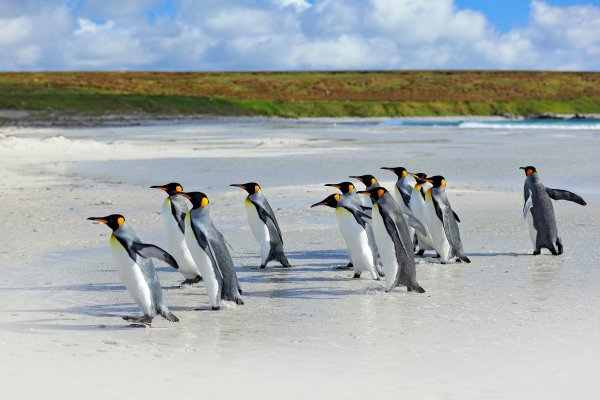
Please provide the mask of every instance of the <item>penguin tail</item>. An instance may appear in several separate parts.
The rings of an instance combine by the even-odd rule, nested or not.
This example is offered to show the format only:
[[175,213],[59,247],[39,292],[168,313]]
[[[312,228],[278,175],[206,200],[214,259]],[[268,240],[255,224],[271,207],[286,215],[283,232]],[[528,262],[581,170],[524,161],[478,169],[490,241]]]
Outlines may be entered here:
[[471,263],[471,260],[465,255],[463,255],[458,257],[459,259],[460,260],[465,262],[466,263]]
[[161,316],[167,320],[171,322],[179,322],[179,319],[165,307],[161,307],[158,311]]

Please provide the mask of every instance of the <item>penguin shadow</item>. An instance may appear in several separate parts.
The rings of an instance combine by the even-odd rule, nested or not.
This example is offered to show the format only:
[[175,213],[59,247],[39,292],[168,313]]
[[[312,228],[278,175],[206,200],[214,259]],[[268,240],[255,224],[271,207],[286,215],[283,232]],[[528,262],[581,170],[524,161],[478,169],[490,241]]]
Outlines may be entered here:
[[325,287],[311,287],[307,288],[291,288],[276,290],[252,291],[254,292],[248,294],[248,297],[284,298],[309,299],[335,299],[350,296],[355,294],[355,290],[345,289],[337,289]]
[[55,286],[47,285],[48,286],[22,287],[14,288],[6,287],[0,288],[0,292],[5,291],[55,291],[62,292],[67,291],[88,292],[125,291],[126,289],[124,285],[111,283],[99,283],[97,284],[64,285]]
[[528,256],[532,256],[531,253],[506,252],[487,252],[485,253],[468,253],[467,256],[472,257],[493,257],[506,256],[517,257]]
[[[28,313],[35,313],[58,314],[58,318],[49,318],[0,323],[0,330],[11,331],[20,331],[32,333],[42,333],[36,331],[91,331],[102,330],[113,331],[129,329],[131,325],[124,322],[122,316],[139,314],[139,310],[132,304],[126,303],[99,305],[79,306],[60,308],[17,310],[9,310],[7,311],[17,315]],[[99,318],[114,318],[118,322],[113,325],[109,325],[104,323],[92,324],[79,324],[73,325],[62,323],[60,321],[77,321],[79,318],[69,318],[68,315],[80,315]]]

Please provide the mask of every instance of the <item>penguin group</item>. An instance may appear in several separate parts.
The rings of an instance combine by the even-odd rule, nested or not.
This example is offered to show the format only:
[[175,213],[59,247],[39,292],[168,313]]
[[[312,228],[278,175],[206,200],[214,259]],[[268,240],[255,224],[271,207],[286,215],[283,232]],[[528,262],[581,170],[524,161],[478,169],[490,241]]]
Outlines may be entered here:
[[[353,279],[360,279],[364,274],[375,280],[385,279],[385,292],[401,285],[419,294],[426,291],[417,283],[415,257],[423,257],[426,251],[433,252],[443,265],[451,261],[470,263],[462,244],[459,228],[460,219],[454,211],[446,194],[446,180],[442,175],[429,176],[423,172],[411,173],[405,167],[381,167],[397,176],[392,193],[382,186],[372,174],[349,176],[358,180],[366,187],[359,192],[351,181],[324,185],[341,190],[310,206],[326,206],[334,209],[337,224],[349,254],[349,262],[343,269],[353,269]],[[160,260],[175,268],[184,278],[180,286],[204,283],[212,310],[219,310],[225,301],[243,306],[242,291],[225,238],[215,226],[210,215],[210,202],[206,194],[198,191],[185,192],[179,182],[150,187],[167,193],[160,212],[165,249],[143,242],[121,213],[87,219],[105,224],[111,229],[110,246],[119,277],[142,312],[142,316],[123,316],[133,325],[150,326],[157,314],[172,322],[180,321],[168,308],[163,299],[162,288],[152,259]],[[583,205],[587,204],[581,197],[569,191],[547,188],[542,184],[535,166],[521,167],[525,172],[523,215],[527,221],[534,250],[532,255],[538,255],[544,247],[555,255],[562,254],[563,246],[557,229],[551,200],[567,200]],[[246,191],[245,204],[248,222],[259,247],[260,269],[265,269],[269,262],[274,261],[287,269],[292,267],[285,254],[282,233],[274,213],[258,182],[250,182],[242,184],[230,184]]]

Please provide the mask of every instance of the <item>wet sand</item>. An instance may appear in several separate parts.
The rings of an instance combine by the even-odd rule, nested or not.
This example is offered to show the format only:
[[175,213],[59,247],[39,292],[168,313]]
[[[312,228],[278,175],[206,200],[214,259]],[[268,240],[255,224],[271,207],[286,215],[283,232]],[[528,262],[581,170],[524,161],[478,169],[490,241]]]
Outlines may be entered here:
[[[600,326],[599,257],[600,178],[597,173],[600,131],[492,129],[383,126],[363,121],[317,121],[228,121],[136,127],[80,129],[0,129],[0,165],[3,175],[0,257],[0,345],[3,392],[10,397],[99,398],[143,395],[150,398],[178,397],[315,398],[341,399],[362,397],[448,399],[595,398],[600,371],[598,330]],[[398,165],[447,177],[449,198],[459,217],[464,247],[473,264],[441,265],[431,258],[419,261],[416,278],[428,292],[420,296],[399,288],[386,295],[379,281],[350,279],[351,272],[334,269],[348,261],[332,210],[307,208],[331,192],[321,184],[345,180],[348,175],[372,173],[391,188],[394,176],[378,167]],[[152,329],[131,329],[119,316],[139,312],[116,275],[108,247],[109,229],[86,221],[85,217],[122,212],[144,240],[161,245],[159,211],[164,194],[147,187],[177,180],[188,190],[202,190],[210,196],[213,220],[229,241],[247,305],[211,313],[203,285],[178,290],[180,275],[157,262],[167,302],[182,322],[175,324],[157,318]],[[587,208],[566,202],[555,203],[558,225],[565,247],[564,256],[534,256],[522,212],[522,165],[536,165],[546,186],[571,190],[588,200]],[[252,180],[260,182],[278,217],[293,270],[258,269],[258,248],[246,222],[242,191],[227,185]]]

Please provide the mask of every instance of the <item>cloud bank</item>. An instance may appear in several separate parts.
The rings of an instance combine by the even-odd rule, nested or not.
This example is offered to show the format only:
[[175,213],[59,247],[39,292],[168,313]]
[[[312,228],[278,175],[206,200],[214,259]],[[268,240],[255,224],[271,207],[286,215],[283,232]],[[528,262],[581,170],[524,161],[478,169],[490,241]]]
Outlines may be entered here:
[[449,69],[509,69],[600,70],[600,7],[588,5],[557,7],[540,0],[531,1],[528,25],[501,33],[481,12],[457,8],[453,0],[236,0],[127,0],[84,0],[78,1],[4,0],[0,12],[0,70],[177,70],[200,71],[230,70]]

